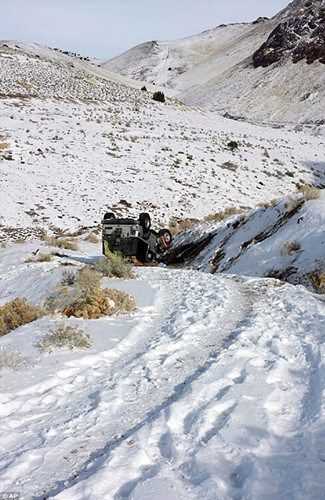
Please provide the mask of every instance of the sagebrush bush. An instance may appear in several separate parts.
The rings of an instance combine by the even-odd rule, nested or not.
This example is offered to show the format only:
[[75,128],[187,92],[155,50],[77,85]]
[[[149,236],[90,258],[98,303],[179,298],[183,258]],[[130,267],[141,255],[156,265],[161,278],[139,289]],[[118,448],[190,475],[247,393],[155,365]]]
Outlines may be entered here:
[[165,96],[163,92],[159,91],[158,91],[153,94],[152,99],[158,102],[160,102],[164,103],[165,101]]
[[77,241],[70,238],[51,237],[47,236],[46,236],[44,240],[47,245],[65,249],[73,251],[77,251],[79,247]]
[[287,255],[289,255],[296,252],[300,250],[301,246],[299,242],[297,241],[292,241],[294,242],[287,243],[283,246],[282,250],[282,254]]
[[95,233],[91,233],[87,235],[84,239],[84,241],[86,241],[94,244],[99,243],[99,239],[97,235]]
[[314,186],[306,184],[298,184],[297,188],[298,192],[302,193],[304,197],[307,201],[319,199],[320,195],[320,189]]
[[66,269],[62,271],[61,285],[65,286],[69,286],[74,285],[76,277],[76,272]]
[[91,340],[89,335],[87,334],[80,328],[62,324],[58,326],[55,330],[51,330],[37,345],[38,349],[43,352],[52,352],[53,348],[66,348],[70,349],[81,348],[89,348],[91,345]]
[[97,319],[106,315],[110,316],[114,314],[119,314],[129,312],[135,309],[135,303],[133,298],[129,295],[116,290],[102,289],[100,285],[101,276],[92,266],[86,265],[78,270],[74,277],[74,281],[69,285],[65,284],[57,289],[56,294],[48,299],[46,305],[46,310],[53,313],[59,311],[68,317],[72,316],[85,319]]
[[239,145],[237,141],[231,140],[233,141],[228,142],[228,144],[227,145],[230,150],[233,151],[237,149],[238,149]]
[[48,262],[52,260],[53,258],[53,254],[49,253],[45,253],[39,252],[41,253],[38,253],[34,256],[30,257],[25,260],[25,262]]
[[188,229],[194,225],[199,223],[199,219],[189,218],[185,218],[187,219],[176,220],[178,219],[173,219],[169,224],[169,229],[173,235],[175,235],[180,232],[185,230]]
[[135,310],[136,306],[134,298],[130,295],[124,292],[120,291],[116,289],[104,289],[107,298],[111,303],[113,310],[112,314],[121,314],[131,312]]
[[325,294],[325,271],[321,271],[323,272],[315,272],[310,275],[310,278],[314,291],[319,294]]
[[244,212],[244,210],[240,208],[236,207],[233,206],[228,208],[223,211],[208,215],[204,219],[205,222],[210,222],[214,221],[219,222],[217,221],[222,221],[234,215],[239,214]]
[[41,316],[42,312],[42,308],[39,306],[34,306],[28,303],[25,298],[17,298],[0,307],[0,336],[4,335],[17,328],[23,325],[31,322],[35,320]]
[[105,315],[110,316],[114,314],[118,314],[131,311],[135,309],[135,303],[133,298],[128,294],[116,290],[102,289],[100,285],[100,277],[97,272],[85,265],[77,274],[73,293],[70,297],[70,301],[66,307],[61,311],[68,317],[73,316],[86,319],[97,319]]
[[21,352],[18,350],[15,351],[9,348],[0,348],[0,370],[11,369],[17,371],[23,368],[29,366],[30,362],[29,358],[23,356]]
[[131,264],[117,254],[113,254],[102,258],[96,261],[96,263],[92,266],[94,270],[104,277],[115,277],[127,279],[131,279],[135,277],[134,276]]

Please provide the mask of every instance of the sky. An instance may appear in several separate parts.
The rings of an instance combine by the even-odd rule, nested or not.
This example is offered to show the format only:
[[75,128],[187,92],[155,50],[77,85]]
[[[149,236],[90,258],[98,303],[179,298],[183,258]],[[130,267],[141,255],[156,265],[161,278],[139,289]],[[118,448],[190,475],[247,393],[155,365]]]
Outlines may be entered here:
[[75,52],[104,60],[115,56],[140,43],[151,40],[172,40],[195,34],[223,23],[251,21],[260,16],[270,17],[287,5],[290,0],[0,0],[1,23],[0,32],[0,39],[34,42]]

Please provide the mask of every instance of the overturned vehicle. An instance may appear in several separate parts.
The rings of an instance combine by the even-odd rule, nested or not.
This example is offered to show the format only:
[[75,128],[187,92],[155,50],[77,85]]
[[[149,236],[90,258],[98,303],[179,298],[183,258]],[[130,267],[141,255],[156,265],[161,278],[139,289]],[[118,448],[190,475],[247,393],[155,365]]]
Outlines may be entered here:
[[111,253],[119,253],[124,257],[133,257],[142,263],[146,263],[154,261],[162,261],[165,254],[171,246],[172,240],[172,235],[168,229],[162,229],[158,231],[151,229],[151,220],[149,214],[145,213],[141,213],[138,219],[130,218],[118,218],[112,213],[105,213],[102,223],[102,252],[106,257]]

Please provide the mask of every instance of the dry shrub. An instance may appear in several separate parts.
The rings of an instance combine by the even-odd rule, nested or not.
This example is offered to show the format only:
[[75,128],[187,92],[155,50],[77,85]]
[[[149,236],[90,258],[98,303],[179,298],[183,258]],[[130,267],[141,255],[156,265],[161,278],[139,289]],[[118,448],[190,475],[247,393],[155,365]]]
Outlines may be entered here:
[[30,257],[25,260],[25,262],[48,262],[52,260],[53,258],[53,254],[49,253],[41,253],[41,252],[36,255],[37,256]]
[[44,240],[46,244],[46,245],[60,248],[64,248],[68,250],[75,251],[77,251],[79,247],[78,246],[78,242],[70,238],[51,237],[47,236],[46,236]]
[[315,272],[310,275],[310,279],[315,292],[319,294],[325,294],[325,271],[321,271],[323,272]]
[[172,234],[175,235],[182,231],[184,231],[188,229],[194,225],[199,223],[199,220],[194,218],[188,218],[180,220],[174,219],[173,218],[169,224],[169,229]]
[[91,340],[88,334],[87,334],[80,328],[67,325],[61,324],[55,330],[51,330],[37,345],[38,349],[43,352],[52,352],[53,348],[67,348],[71,350],[75,348],[89,348],[91,345]]
[[29,366],[30,362],[29,358],[23,356],[21,352],[18,350],[15,351],[9,348],[0,348],[0,370],[11,369],[17,371],[25,367]]
[[37,306],[30,305],[25,298],[17,298],[0,307],[0,336],[4,335],[17,328],[23,325],[31,322],[37,319],[42,313],[41,307]]
[[233,206],[228,208],[223,211],[213,214],[208,215],[204,218],[204,222],[210,222],[214,221],[219,222],[217,221],[222,221],[234,215],[239,214],[244,212],[244,210],[240,208],[236,207]]
[[132,269],[132,265],[120,256],[112,253],[108,256],[100,259],[91,267],[98,273],[104,277],[115,277],[119,278],[130,279],[134,278],[133,270]]
[[314,186],[306,184],[298,184],[297,187],[298,192],[302,193],[304,197],[307,201],[319,199],[320,195],[320,189]]
[[88,266],[84,266],[77,274],[75,281],[75,286],[73,291],[70,295],[68,305],[61,311],[68,317],[72,316],[87,319],[97,319],[103,316],[110,316],[114,314],[120,314],[125,312],[129,312],[135,309],[135,303],[133,298],[127,294],[116,290],[102,289],[100,286],[100,275]]
[[0,150],[10,149],[10,144],[6,142],[0,142]]
[[283,246],[282,250],[282,254],[285,255],[289,255],[296,252],[300,250],[301,246],[299,242],[298,241],[294,241],[294,242],[287,243]]
[[61,285],[66,286],[70,286],[74,285],[76,277],[76,273],[73,271],[71,271],[66,269],[62,271]]
[[158,102],[160,102],[164,103],[165,101],[165,96],[163,92],[159,91],[158,91],[153,94],[152,99]]
[[84,241],[85,241],[95,244],[99,243],[99,239],[97,235],[95,233],[91,233],[87,235],[84,239]]
[[264,201],[259,203],[258,205],[259,207],[267,209],[267,208],[274,207],[278,202],[278,200],[276,198],[269,201]]
[[110,302],[113,309],[113,314],[119,314],[128,313],[134,311],[136,306],[134,298],[128,294],[124,292],[120,291],[116,289],[104,289],[107,298]]

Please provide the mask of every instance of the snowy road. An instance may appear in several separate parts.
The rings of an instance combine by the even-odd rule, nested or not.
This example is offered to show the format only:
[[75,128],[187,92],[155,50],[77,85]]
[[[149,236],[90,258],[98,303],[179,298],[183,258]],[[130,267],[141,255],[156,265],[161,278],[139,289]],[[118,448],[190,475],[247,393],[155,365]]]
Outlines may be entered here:
[[[21,491],[23,498],[46,498],[55,496],[61,499],[134,498],[301,498],[309,496],[320,498],[325,486],[325,445],[321,374],[322,348],[325,332],[324,305],[301,287],[281,286],[274,280],[246,279],[230,276],[209,275],[193,271],[150,269],[141,270],[139,281],[114,281],[114,286],[132,292],[139,304],[139,310],[133,317],[90,321],[88,331],[95,340],[92,348],[86,351],[46,356],[35,361],[35,366],[16,375],[14,389],[1,377],[1,490]],[[43,319],[11,333],[10,343],[16,347],[24,336],[44,333],[47,319]],[[45,285],[55,270],[45,263],[43,277]]]

